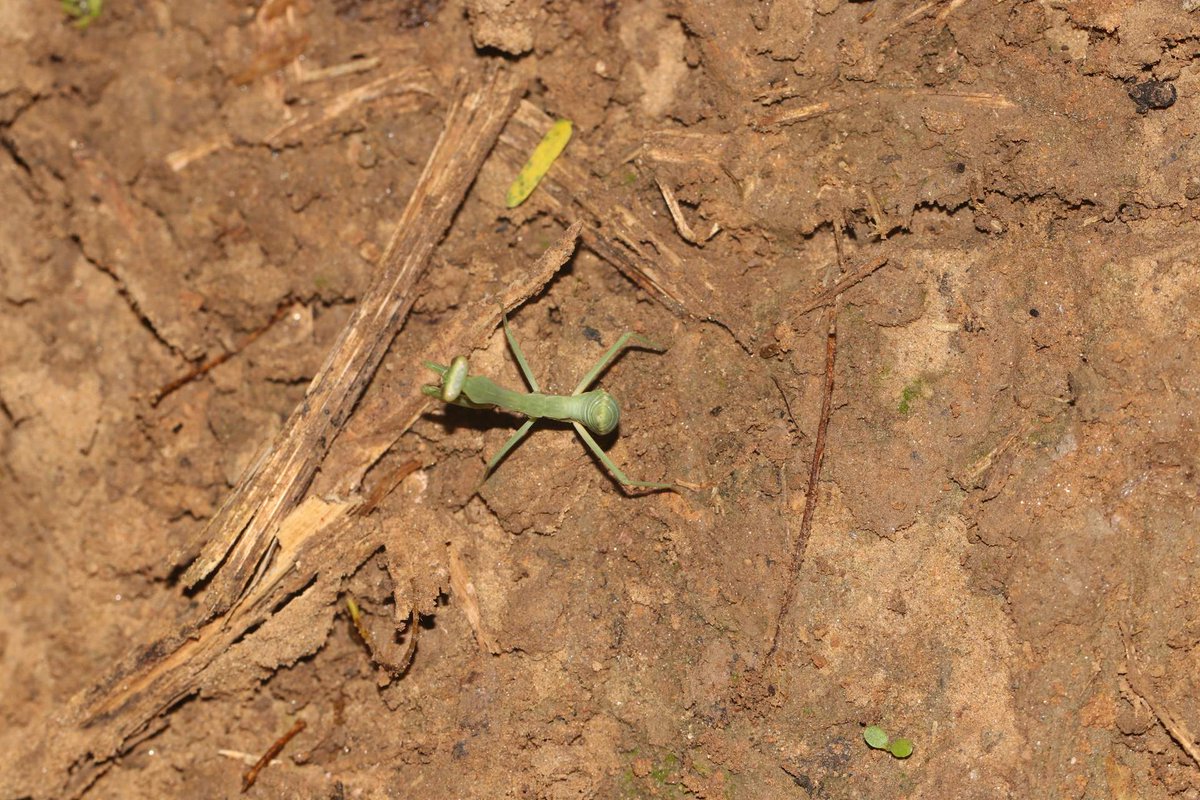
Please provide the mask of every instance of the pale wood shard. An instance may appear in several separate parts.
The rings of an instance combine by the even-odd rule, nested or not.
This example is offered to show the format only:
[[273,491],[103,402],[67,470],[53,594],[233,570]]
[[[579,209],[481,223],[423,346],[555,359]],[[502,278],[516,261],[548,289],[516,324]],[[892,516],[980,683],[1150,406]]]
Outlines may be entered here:
[[300,82],[305,83],[336,79],[348,75],[367,72],[377,68],[383,63],[379,57],[367,57],[352,60],[327,67],[311,69],[305,68],[300,69]]
[[[669,186],[663,183],[662,179],[656,178],[657,184],[678,231],[683,239],[691,244],[702,244],[708,237],[704,240],[698,240],[686,219],[678,202]],[[718,231],[714,225],[713,236]]]
[[463,612],[475,636],[477,643],[483,652],[492,655],[498,654],[500,650],[499,646],[483,625],[477,591],[462,560],[458,546],[452,541],[447,545],[448,562],[452,591],[456,600],[461,604]]

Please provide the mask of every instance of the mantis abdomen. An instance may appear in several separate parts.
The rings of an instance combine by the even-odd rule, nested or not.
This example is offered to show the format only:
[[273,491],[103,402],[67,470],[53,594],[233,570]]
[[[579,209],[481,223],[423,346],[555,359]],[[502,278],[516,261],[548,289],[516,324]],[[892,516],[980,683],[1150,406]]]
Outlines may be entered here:
[[570,395],[551,395],[538,392],[528,393],[512,391],[496,384],[486,377],[469,375],[467,358],[461,356],[454,358],[449,367],[426,361],[427,366],[440,374],[443,379],[441,387],[425,386],[422,392],[448,402],[469,407],[496,407],[521,413],[532,419],[545,418],[580,423],[598,435],[608,434],[618,426],[620,415],[619,406],[610,394],[601,389]]
[[516,392],[497,385],[488,378],[480,376],[470,376],[464,381],[462,394],[475,405],[487,405],[512,410],[532,418],[546,418],[564,421],[578,421],[597,435],[606,435],[618,426],[620,414],[618,404],[612,396],[603,389],[593,390],[576,395],[557,395]]

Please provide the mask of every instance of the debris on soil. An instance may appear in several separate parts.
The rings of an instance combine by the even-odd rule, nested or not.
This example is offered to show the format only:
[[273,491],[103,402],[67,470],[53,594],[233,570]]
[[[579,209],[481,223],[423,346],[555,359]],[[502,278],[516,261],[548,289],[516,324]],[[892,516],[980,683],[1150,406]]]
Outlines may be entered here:
[[[1053,3],[783,1],[542,3],[535,0],[273,0],[252,4],[110,4],[81,32],[63,10],[98,12],[100,2],[0,4],[0,500],[6,540],[0,567],[0,708],[0,797],[234,797],[246,755],[301,718],[308,726],[284,768],[264,769],[252,791],[282,796],[645,797],[1185,797],[1199,794],[1197,516],[1200,277],[1200,148],[1193,146],[1200,53],[1191,0]],[[612,462],[689,480],[679,493],[626,497],[574,438],[542,424],[474,496],[486,460],[513,432],[508,415],[423,406],[421,362],[468,353],[481,372],[515,384],[521,376],[496,329],[499,301],[509,310],[539,381],[560,394],[627,329],[667,346],[663,354],[627,353],[598,382],[622,400],[620,435],[598,442]],[[503,192],[554,119],[572,119],[572,141],[524,204],[506,209]],[[921,734],[913,760],[899,762],[864,747],[860,722],[898,719]],[[380,278],[397,222],[420,241],[427,270]],[[466,109],[455,100],[498,68],[513,80],[505,102]],[[493,135],[460,147],[454,138],[492,114]],[[408,285],[411,309],[378,303],[379,293]],[[341,609],[352,595],[369,651]],[[345,338],[369,329],[369,355]]]
[[1136,106],[1137,113],[1144,114],[1151,110],[1159,110],[1169,108],[1177,101],[1177,91],[1174,83],[1169,81],[1149,80],[1137,84],[1130,89],[1129,94]]

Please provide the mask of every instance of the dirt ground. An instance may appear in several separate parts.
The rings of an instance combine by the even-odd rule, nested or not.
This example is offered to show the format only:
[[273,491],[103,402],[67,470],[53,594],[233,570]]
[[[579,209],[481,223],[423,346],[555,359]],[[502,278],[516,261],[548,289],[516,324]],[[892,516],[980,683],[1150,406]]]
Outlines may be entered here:
[[[0,570],[0,710],[4,797],[238,797],[247,766],[300,719],[306,724],[245,796],[337,798],[1033,798],[1200,798],[1200,669],[1198,351],[1200,304],[1200,14],[1180,0],[1011,1],[677,0],[268,0],[264,4],[111,2],[78,26],[51,0],[0,2]],[[599,188],[588,199],[602,216],[628,212],[677,254],[708,307],[674,308],[583,245],[556,278],[511,317],[514,331],[544,387],[565,393],[623,330],[639,330],[668,349],[627,351],[601,378],[622,404],[621,435],[604,440],[613,461],[639,480],[683,482],[678,492],[624,493],[567,427],[542,423],[473,496],[485,463],[518,424],[513,415],[431,407],[362,481],[338,496],[327,465],[309,492],[327,499],[359,499],[411,458],[420,466],[381,501],[371,518],[386,539],[328,593],[297,597],[303,624],[231,653],[127,740],[95,744],[65,765],[52,757],[65,709],[161,626],[203,608],[206,589],[186,590],[179,577],[224,498],[297,406],[363,293],[439,133],[457,87],[498,62],[523,80],[530,105],[576,125],[567,154]],[[494,153],[482,167],[419,285],[419,299],[362,401],[410,397],[428,377],[417,359],[456,309],[499,290],[573,222],[540,190],[520,209],[504,208],[510,164]],[[349,617],[348,599],[362,607],[367,635],[401,651],[412,641],[398,575],[412,575],[420,621],[414,661],[400,678],[380,667]],[[473,370],[516,388],[521,378],[499,332],[472,359]],[[863,742],[868,724],[915,743],[904,761]],[[843,276],[878,263],[848,282],[834,305],[809,306]],[[686,242],[663,197],[673,194],[697,242]],[[826,432],[818,448],[827,378],[833,378]]]

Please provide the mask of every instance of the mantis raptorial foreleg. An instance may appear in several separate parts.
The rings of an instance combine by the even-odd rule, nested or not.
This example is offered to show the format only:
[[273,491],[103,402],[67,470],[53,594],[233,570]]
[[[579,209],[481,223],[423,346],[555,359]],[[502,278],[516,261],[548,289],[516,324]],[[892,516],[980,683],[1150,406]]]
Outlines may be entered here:
[[[529,366],[521,349],[509,327],[506,314],[502,310],[501,318],[506,338],[511,349],[517,361],[522,373],[533,392],[540,392],[540,387]],[[514,448],[529,431],[537,419],[531,417],[512,435],[495,455],[488,462],[480,485],[487,480],[493,469],[505,456],[510,450]]]
[[538,419],[547,418],[571,422],[585,444],[620,483],[628,487],[656,489],[674,489],[674,484],[630,480],[612,461],[589,433],[607,434],[617,427],[620,413],[616,401],[603,389],[585,391],[631,341],[653,349],[660,349],[646,338],[633,332],[624,333],[585,375],[570,396],[543,394],[503,313],[501,318],[506,337],[523,375],[531,388],[531,393],[514,392],[498,386],[485,377],[469,375],[466,357],[456,357],[449,367],[427,362],[427,366],[439,375],[441,382],[438,386],[425,385],[421,391],[444,401],[472,408],[493,407],[525,414],[528,418],[488,462],[481,485],[495,467],[522,439]]

